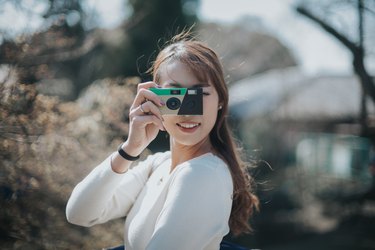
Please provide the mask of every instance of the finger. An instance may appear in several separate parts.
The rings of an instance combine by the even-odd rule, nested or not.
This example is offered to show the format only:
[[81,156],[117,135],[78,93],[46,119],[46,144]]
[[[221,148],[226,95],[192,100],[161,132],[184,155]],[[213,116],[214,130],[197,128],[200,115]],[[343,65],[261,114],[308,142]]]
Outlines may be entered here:
[[160,97],[151,91],[143,88],[139,90],[135,99],[133,103],[134,107],[132,108],[135,108],[144,103],[148,101],[151,101],[156,105],[160,107],[166,104],[160,99]]
[[147,102],[140,104],[139,109],[140,113],[144,115],[148,115],[152,114],[156,116],[161,120],[163,121],[162,115],[158,107],[152,102],[151,101],[147,101]]
[[165,130],[162,122],[157,116],[153,115],[148,115],[146,116],[137,116],[133,117],[132,122],[134,127],[139,128],[146,128],[147,125],[154,125],[158,127],[159,127],[159,129],[163,131]]
[[143,104],[145,103],[143,103],[139,105],[139,108],[143,114],[148,115],[149,115],[149,112],[144,110],[143,108]]
[[159,87],[157,86],[159,85],[154,82],[150,81],[149,82],[139,83],[137,86],[137,92],[138,92],[142,89],[148,89],[153,87],[157,88],[155,87]]
[[130,119],[134,119],[137,116],[156,116],[159,120],[164,121],[164,120],[161,113],[159,109],[153,102],[149,101],[146,102],[141,104],[137,107],[130,110],[129,117]]

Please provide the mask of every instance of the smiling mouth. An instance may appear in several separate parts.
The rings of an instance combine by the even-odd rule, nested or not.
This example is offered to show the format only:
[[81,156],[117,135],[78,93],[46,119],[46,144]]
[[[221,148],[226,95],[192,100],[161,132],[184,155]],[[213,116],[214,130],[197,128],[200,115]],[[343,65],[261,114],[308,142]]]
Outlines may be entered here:
[[177,126],[182,127],[180,128],[191,129],[197,127],[201,124],[199,123],[177,123]]

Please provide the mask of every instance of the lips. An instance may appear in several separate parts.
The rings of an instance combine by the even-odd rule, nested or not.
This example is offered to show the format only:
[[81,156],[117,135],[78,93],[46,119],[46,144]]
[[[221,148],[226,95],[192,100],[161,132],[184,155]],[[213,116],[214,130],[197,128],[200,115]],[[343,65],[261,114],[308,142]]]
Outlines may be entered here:
[[201,123],[187,122],[180,122],[182,123],[177,123],[177,126],[181,127],[179,128],[188,129],[193,129],[201,125],[199,124]]

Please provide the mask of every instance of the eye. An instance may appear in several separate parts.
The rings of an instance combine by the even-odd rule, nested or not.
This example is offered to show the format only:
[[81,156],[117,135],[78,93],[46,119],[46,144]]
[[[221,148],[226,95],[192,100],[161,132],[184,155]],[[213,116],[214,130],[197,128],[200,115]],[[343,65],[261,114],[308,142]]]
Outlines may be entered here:
[[208,92],[203,92],[203,95],[208,96],[211,94]]

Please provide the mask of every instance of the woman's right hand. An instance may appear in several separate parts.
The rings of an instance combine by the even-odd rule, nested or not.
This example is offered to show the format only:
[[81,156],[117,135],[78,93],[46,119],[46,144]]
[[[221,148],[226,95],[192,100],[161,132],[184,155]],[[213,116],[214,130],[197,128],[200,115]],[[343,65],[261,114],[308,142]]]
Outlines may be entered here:
[[129,118],[129,132],[127,141],[123,144],[123,148],[129,155],[136,156],[140,154],[156,137],[160,129],[161,130],[165,131],[163,124],[163,119],[159,107],[165,105],[157,95],[149,90],[148,89],[152,87],[158,87],[157,83],[151,82],[146,82],[138,84],[137,92],[136,96],[130,109]]

